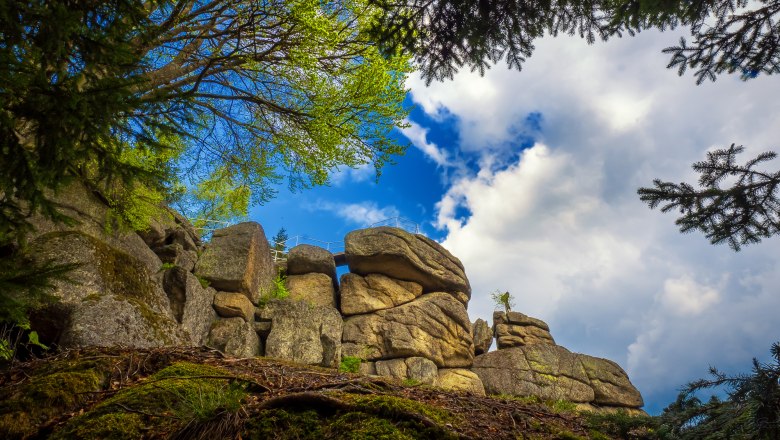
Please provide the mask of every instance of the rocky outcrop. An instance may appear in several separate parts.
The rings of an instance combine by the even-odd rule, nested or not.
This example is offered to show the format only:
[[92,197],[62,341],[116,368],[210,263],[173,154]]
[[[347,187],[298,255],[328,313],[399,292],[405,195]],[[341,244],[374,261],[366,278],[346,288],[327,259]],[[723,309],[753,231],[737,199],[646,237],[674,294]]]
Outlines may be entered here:
[[438,368],[433,362],[426,358],[420,357],[411,357],[409,358],[403,358],[380,361],[376,361],[374,365],[375,371],[377,375],[395,378],[401,380],[409,380],[430,385],[436,385],[438,377]]
[[214,231],[211,239],[197,263],[195,269],[195,274],[209,282],[211,286],[219,290],[231,292],[241,292],[254,304],[258,304],[262,295],[270,291],[272,281],[276,274],[268,243],[263,230],[259,224],[252,222],[247,222]]
[[395,307],[412,301],[422,294],[422,286],[418,283],[393,279],[381,274],[369,274],[364,277],[353,273],[348,273],[341,276],[340,307],[342,314],[346,315],[363,314]]
[[471,333],[471,326],[465,307],[450,294],[441,292],[426,294],[407,304],[365,315],[357,315],[346,318],[344,323],[343,348],[345,355],[356,356],[366,360],[378,360],[405,357],[423,357],[431,360],[439,367],[471,367],[474,351]]
[[49,313],[56,313],[57,318],[46,320],[53,327],[45,330],[51,341],[62,347],[86,346],[90,345],[105,346],[122,345],[136,347],[149,347],[187,344],[189,336],[179,325],[172,313],[167,295],[148,269],[147,261],[141,260],[96,238],[81,232],[51,232],[35,239],[31,247],[33,255],[40,261],[50,260],[60,264],[74,263],[79,266],[67,274],[69,281],[55,280],[52,294],[60,299],[60,304]]
[[544,400],[565,400],[577,403],[630,407],[638,407],[642,405],[641,397],[636,389],[629,382],[625,372],[612,362],[588,356],[572,353],[561,346],[537,345],[509,348],[488,353],[475,357],[472,371],[478,375],[489,394],[506,394],[518,396],[537,396]]
[[494,331],[498,349],[540,344],[551,345],[555,345],[555,342],[549,331],[549,328],[544,321],[534,318],[528,316],[518,312],[508,312],[508,313],[496,311],[493,315],[494,325]]
[[340,363],[342,348],[341,342],[343,323],[341,316],[335,308],[327,306],[312,306],[304,302],[287,300],[271,300],[262,308],[257,311],[257,320],[271,322],[271,327],[265,342],[265,356],[311,365],[319,365],[327,367],[337,367]]
[[330,277],[335,286],[337,281],[335,261],[332,253],[325,249],[320,247],[305,244],[301,244],[290,249],[287,255],[286,270],[287,275],[302,275],[314,273],[324,274]]
[[330,276],[320,273],[309,273],[300,275],[289,275],[286,277],[285,284],[289,292],[291,300],[298,301],[303,301],[314,306],[326,306],[335,308],[337,305],[336,292],[334,288],[333,281]]
[[462,302],[470,297],[471,289],[463,267],[462,263],[439,244],[419,234],[411,234],[401,229],[386,227],[378,227],[349,232],[345,238],[345,254],[351,272],[363,275],[380,273],[394,279],[418,282],[426,292],[459,292],[463,295],[457,295]]
[[165,207],[159,215],[151,219],[148,229],[138,232],[139,235],[154,253],[165,263],[172,264],[191,272],[194,268],[198,258],[198,252],[202,244],[199,236],[191,223],[179,213],[169,208]]
[[482,382],[477,374],[467,369],[438,369],[437,385],[444,389],[454,391],[461,391],[482,396],[486,395]]
[[490,327],[486,321],[478,318],[472,325],[473,331],[473,337],[475,348],[475,355],[479,355],[487,352],[492,344],[493,338],[493,333]]
[[256,332],[252,323],[247,322],[242,318],[237,317],[233,318],[222,319],[214,322],[208,335],[207,345],[217,349],[226,354],[237,357],[244,358],[258,356],[262,351],[262,344]]

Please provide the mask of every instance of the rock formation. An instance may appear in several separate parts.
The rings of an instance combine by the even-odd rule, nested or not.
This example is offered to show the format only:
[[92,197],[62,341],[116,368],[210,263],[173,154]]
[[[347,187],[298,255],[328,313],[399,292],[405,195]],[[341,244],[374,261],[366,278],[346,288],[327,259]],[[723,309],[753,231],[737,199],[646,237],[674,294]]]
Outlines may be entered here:
[[[38,218],[30,249],[35,258],[81,265],[68,276],[76,283],[56,281],[54,293],[61,302],[33,318],[44,340],[66,347],[90,345],[144,347],[205,344],[232,356],[247,357],[262,355],[307,364],[335,368],[346,355],[362,359],[359,371],[477,394],[508,394],[554,400],[563,399],[597,408],[641,408],[643,401],[623,370],[612,361],[574,353],[556,344],[546,323],[518,312],[494,312],[492,329],[484,319],[471,323],[466,309],[472,290],[461,262],[440,245],[424,236],[386,227],[352,231],[345,239],[345,255],[350,271],[338,280],[333,253],[315,246],[299,245],[288,251],[285,285],[290,297],[280,299],[273,282],[277,273],[263,229],[258,223],[243,223],[214,231],[209,242],[202,243],[191,223],[170,209],[141,233],[113,231],[106,227],[109,207],[83,187],[73,186],[57,196],[66,213],[78,221],[76,225],[56,225]],[[489,352],[494,336],[498,350]]]

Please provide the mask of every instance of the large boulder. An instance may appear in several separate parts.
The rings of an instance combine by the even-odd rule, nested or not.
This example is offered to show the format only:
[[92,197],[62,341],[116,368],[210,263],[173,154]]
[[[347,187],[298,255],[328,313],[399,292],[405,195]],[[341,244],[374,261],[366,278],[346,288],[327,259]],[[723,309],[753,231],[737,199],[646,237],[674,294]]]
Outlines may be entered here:
[[178,266],[165,271],[163,277],[163,287],[168,297],[171,309],[175,318],[190,335],[190,345],[199,346],[205,344],[212,322],[216,320],[217,314],[212,306],[216,291],[212,288],[203,286],[193,274],[181,267]]
[[643,406],[643,400],[638,390],[631,384],[625,371],[612,361],[581,354],[572,353],[560,346],[544,345],[509,348],[488,353],[475,357],[472,369],[481,379],[487,392],[491,394],[507,394],[519,396],[537,396],[546,400],[566,400],[601,408],[622,408],[635,409]]
[[56,232],[77,232],[94,238],[100,242],[132,256],[138,261],[142,263],[150,273],[155,273],[160,269],[162,262],[137,233],[119,225],[113,219],[109,207],[99,195],[79,183],[73,183],[61,189],[50,197],[60,212],[74,220],[71,224],[51,222],[38,214],[28,219],[35,228],[33,238]]
[[240,293],[230,292],[217,292],[214,297],[213,306],[218,315],[224,318],[240,317],[248,322],[254,322],[255,308],[246,296]]
[[493,314],[494,324],[494,331],[498,350],[514,347],[539,344],[548,345],[555,345],[555,341],[549,331],[548,325],[539,319],[533,318],[518,312],[511,312],[507,313],[498,311]]
[[404,358],[376,361],[375,366],[376,374],[380,376],[391,377],[401,380],[411,380],[430,385],[435,385],[438,377],[438,369],[436,365],[428,359],[420,357],[412,357],[408,358]]
[[242,318],[236,317],[216,321],[212,324],[207,343],[209,347],[215,348],[226,354],[241,358],[246,358],[258,356],[262,351],[262,344],[256,332],[252,323],[247,322]]
[[465,369],[440,369],[438,372],[437,385],[444,389],[452,391],[461,391],[482,396],[486,395],[484,387],[479,377],[472,371]]
[[52,293],[61,303],[51,309],[51,314],[46,321],[52,327],[45,330],[47,340],[63,347],[86,346],[90,345],[105,346],[121,345],[139,348],[188,344],[190,339],[174,317],[167,295],[145,261],[112,246],[88,234],[74,231],[51,232],[38,237],[31,244],[31,253],[39,262],[48,260],[64,264],[73,263],[79,265],[67,274],[69,281],[56,279]]
[[479,355],[487,352],[492,344],[493,338],[493,333],[486,320],[478,319],[473,324],[473,336],[475,348],[475,355]]
[[262,227],[258,224],[253,222],[246,222],[215,231],[195,267],[195,273],[209,282],[211,286],[218,290],[244,293],[253,304],[258,304],[261,297],[269,292],[276,273],[269,246]]
[[364,277],[354,273],[347,273],[341,276],[340,301],[340,310],[345,315],[363,314],[390,308],[410,302],[422,294],[422,286],[416,282],[396,280],[380,274],[369,274]]
[[525,347],[516,347],[491,352],[475,357],[472,371],[479,376],[488,394],[505,394],[519,396],[536,396],[544,400],[565,400],[577,403],[589,403],[594,401],[595,395],[586,372],[577,355],[560,346],[542,345],[534,345]]
[[296,301],[303,301],[314,306],[322,306],[337,307],[336,292],[334,288],[333,281],[330,276],[320,273],[309,273],[302,275],[288,275],[285,281],[285,285],[290,295],[290,299]]
[[282,300],[274,299],[256,312],[257,320],[271,322],[271,328],[265,342],[265,356],[274,358],[283,359],[299,363],[329,367],[337,367],[340,363],[342,348],[341,340],[343,325],[342,317],[334,307],[326,306],[313,306],[301,301]]
[[334,258],[331,252],[321,247],[305,244],[301,244],[290,249],[287,255],[286,268],[287,275],[303,275],[311,273],[318,273],[328,275],[331,279],[333,283],[337,283],[336,267]]
[[616,363],[609,360],[580,354],[579,358],[590,380],[591,387],[593,388],[595,396],[593,403],[597,405],[604,406],[630,407],[637,408],[644,406],[643,397],[630,381],[625,371]]
[[426,292],[460,292],[459,299],[465,304],[470,297],[471,288],[461,262],[438,243],[420,234],[411,234],[401,229],[388,227],[378,227],[349,232],[345,238],[345,255],[351,272],[363,275],[380,273],[395,279],[418,282]]
[[439,367],[471,367],[474,350],[470,322],[465,307],[450,294],[441,292],[435,292],[424,295],[413,301],[400,306],[370,314],[347,317],[344,322],[343,351],[345,355],[359,357],[366,360],[377,360],[404,357],[423,357],[431,360]]

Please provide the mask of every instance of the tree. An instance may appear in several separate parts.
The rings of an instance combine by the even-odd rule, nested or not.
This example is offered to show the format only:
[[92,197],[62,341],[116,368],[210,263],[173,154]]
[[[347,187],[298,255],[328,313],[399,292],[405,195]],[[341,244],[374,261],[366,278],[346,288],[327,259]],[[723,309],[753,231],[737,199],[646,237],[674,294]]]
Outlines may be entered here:
[[[780,343],[776,343],[771,346],[772,362],[766,365],[753,359],[753,373],[730,376],[710,367],[711,380],[702,379],[692,382],[685,387],[675,402],[666,408],[660,418],[662,433],[666,434],[666,438],[686,440],[709,440],[735,438],[744,439],[769,440],[780,438]],[[703,403],[694,393],[711,388],[721,389],[725,387],[727,398],[722,400],[715,396]]]
[[86,181],[117,207],[153,189],[166,197],[186,188],[205,216],[228,216],[244,212],[250,204],[264,202],[274,195],[276,184],[286,178],[292,190],[327,183],[330,172],[339,167],[373,163],[377,170],[405,149],[386,135],[404,120],[404,80],[411,67],[403,55],[382,56],[366,37],[366,29],[376,10],[359,0],[324,3],[311,0],[287,0],[222,2],[185,0],[82,2],[68,0],[8,1],[0,6],[3,33],[0,48],[0,166],[7,171],[0,179],[0,214],[4,233],[22,229],[31,211],[54,217],[58,214],[45,195],[73,178]]
[[[653,188],[639,188],[640,200],[646,201],[651,208],[661,207],[662,213],[678,209],[681,215],[676,221],[683,233],[700,229],[713,244],[728,243],[736,252],[744,245],[758,242],[764,238],[780,233],[780,202],[777,192],[780,181],[780,171],[767,172],[756,169],[757,165],[775,158],[777,154],[773,152],[765,152],[743,165],[736,164],[736,156],[745,149],[733,144],[727,149],[721,149],[708,153],[706,161],[694,163],[693,169],[700,174],[699,182],[700,190],[687,183],[676,184],[655,179]],[[730,178],[735,181],[730,187],[721,188],[722,182]]]
[[503,307],[506,313],[510,312],[512,307],[515,305],[514,301],[514,297],[507,291],[503,293],[497,290],[491,294],[491,298],[494,302],[497,307]]
[[271,247],[274,254],[275,259],[286,258],[287,241],[289,237],[285,228],[283,226],[272,239],[271,242]]

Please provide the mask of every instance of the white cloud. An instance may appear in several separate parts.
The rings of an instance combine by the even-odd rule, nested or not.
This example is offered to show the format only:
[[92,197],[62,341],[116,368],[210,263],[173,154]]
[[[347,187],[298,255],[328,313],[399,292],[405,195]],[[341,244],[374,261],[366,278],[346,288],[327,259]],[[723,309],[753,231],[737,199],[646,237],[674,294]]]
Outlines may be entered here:
[[[451,81],[425,88],[419,79],[410,80],[414,101],[435,118],[446,114],[457,119],[462,152],[481,157],[479,172],[453,180],[437,206],[437,224],[448,232],[443,245],[463,261],[474,289],[469,309],[472,318],[490,318],[493,307],[488,294],[496,289],[509,290],[517,297],[517,309],[548,321],[557,342],[573,350],[610,358],[624,365],[654,412],[671,402],[681,384],[705,375],[708,364],[747,372],[751,357],[764,356],[778,335],[775,315],[780,306],[780,240],[774,238],[735,254],[726,247],[712,247],[700,233],[681,235],[674,225],[674,215],[649,210],[636,196],[636,188],[649,185],[653,179],[696,181],[689,164],[703,159],[706,149],[735,142],[748,147],[745,156],[780,146],[779,80],[765,77],[746,83],[728,77],[697,87],[692,76],[681,77],[664,68],[668,59],[659,51],[676,40],[678,33],[643,32],[640,36],[588,46],[581,40],[564,37],[540,41],[533,56],[519,74],[497,66],[482,77],[466,71]],[[497,168],[489,161],[496,150],[512,148],[529,112],[541,112],[543,120],[538,142],[507,166]]]
[[667,279],[664,283],[664,290],[661,296],[661,300],[671,311],[680,315],[698,315],[711,306],[720,301],[720,295],[717,289],[707,285],[699,284],[688,275],[678,278],[673,278]]
[[439,166],[444,167],[448,166],[449,162],[446,150],[441,149],[434,143],[428,142],[427,137],[428,130],[413,121],[405,121],[410,125],[401,131],[412,143],[417,148],[422,151],[425,155]]
[[364,182],[375,177],[376,172],[373,164],[367,163],[354,168],[350,167],[345,167],[332,173],[330,176],[330,180],[331,184],[338,187],[351,182]]
[[359,203],[337,203],[321,200],[318,201],[306,207],[311,210],[332,212],[339,217],[361,227],[366,227],[390,218],[399,217],[400,215],[399,211],[393,206],[380,207],[374,202],[367,201]]

